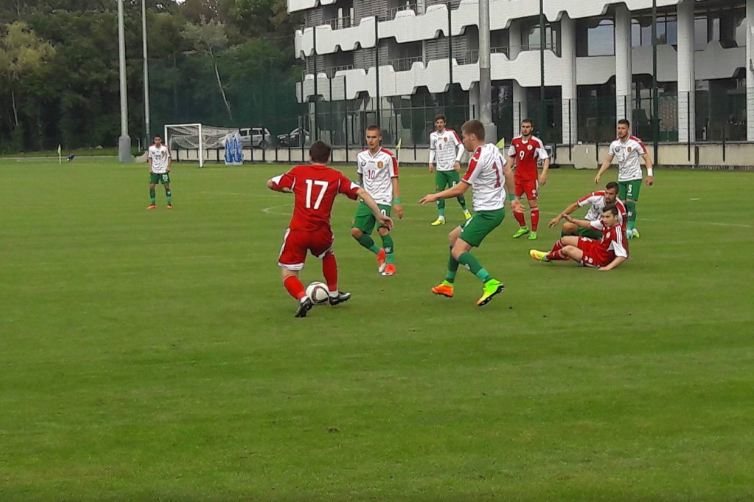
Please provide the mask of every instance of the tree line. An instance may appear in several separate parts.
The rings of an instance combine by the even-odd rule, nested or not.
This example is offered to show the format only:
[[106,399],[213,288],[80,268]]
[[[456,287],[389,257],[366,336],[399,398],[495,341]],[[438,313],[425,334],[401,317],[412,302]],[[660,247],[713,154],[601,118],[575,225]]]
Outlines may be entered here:
[[[298,19],[287,14],[285,0],[187,0],[180,4],[172,0],[146,0],[152,132],[144,130],[141,0],[125,0],[125,22],[130,136],[135,140],[160,132],[164,123],[197,122],[221,126],[266,126],[275,134],[295,127],[300,108],[295,99],[295,84],[302,74],[293,57],[293,32]],[[116,0],[5,0],[0,3],[0,153],[53,149],[60,143],[67,149],[115,145],[120,132],[120,113],[117,18]]]

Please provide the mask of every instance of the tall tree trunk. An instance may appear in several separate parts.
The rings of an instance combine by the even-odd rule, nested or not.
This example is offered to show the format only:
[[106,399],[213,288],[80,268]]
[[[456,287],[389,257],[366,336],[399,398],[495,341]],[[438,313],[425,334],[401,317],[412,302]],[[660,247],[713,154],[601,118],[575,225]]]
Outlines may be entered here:
[[230,120],[233,120],[231,108],[224,91],[216,60],[213,52],[211,46],[209,51],[211,56],[214,68],[219,90],[223,100],[226,109]]
[[12,107],[14,119],[14,127],[18,127],[19,124],[18,115],[15,96],[14,90],[11,88]]

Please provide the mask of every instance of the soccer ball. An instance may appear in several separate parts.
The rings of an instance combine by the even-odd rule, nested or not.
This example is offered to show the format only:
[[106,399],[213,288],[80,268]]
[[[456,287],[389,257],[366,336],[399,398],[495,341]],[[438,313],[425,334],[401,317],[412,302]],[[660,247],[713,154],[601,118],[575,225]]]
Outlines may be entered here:
[[324,283],[320,282],[313,282],[307,286],[306,290],[306,294],[311,300],[315,304],[320,304],[324,303],[328,300],[329,296],[328,288]]

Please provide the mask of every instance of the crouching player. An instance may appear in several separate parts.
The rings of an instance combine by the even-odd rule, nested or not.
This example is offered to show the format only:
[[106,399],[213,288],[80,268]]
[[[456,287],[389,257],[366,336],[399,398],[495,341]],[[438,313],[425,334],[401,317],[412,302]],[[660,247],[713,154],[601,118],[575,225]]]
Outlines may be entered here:
[[[619,212],[618,219],[625,228],[627,211],[625,205],[618,197],[619,186],[617,182],[612,181],[607,184],[605,190],[592,192],[579,199],[575,202],[571,204],[555,217],[549,221],[548,227],[554,228],[560,221],[581,207],[590,206],[585,218],[589,222],[599,220],[604,208],[608,205],[615,204]],[[602,236],[601,232],[591,227],[583,228],[571,222],[567,222],[563,224],[561,231],[561,236],[570,235],[576,235],[599,240]]]
[[275,191],[293,193],[295,198],[293,215],[285,235],[277,264],[282,268],[282,282],[289,294],[300,303],[294,317],[305,317],[314,304],[306,295],[304,286],[298,278],[298,273],[303,269],[308,251],[322,260],[323,274],[328,287],[330,305],[336,305],[350,299],[350,293],[339,292],[337,284],[338,280],[337,264],[332,248],[334,237],[330,225],[332,206],[338,192],[354,200],[361,198],[379,223],[389,229],[393,226],[391,218],[383,214],[374,199],[362,188],[348,179],[341,172],[324,165],[330,158],[331,147],[319,140],[310,147],[311,164],[296,166],[286,173],[268,180],[267,187]]
[[566,236],[557,241],[549,253],[535,250],[530,250],[530,256],[537,261],[547,262],[559,260],[573,260],[584,266],[593,267],[603,271],[608,271],[617,267],[628,258],[628,248],[625,231],[619,220],[619,209],[614,205],[608,205],[603,210],[599,221],[577,220],[566,214],[564,218],[582,228],[591,228],[601,231],[602,235],[600,240],[591,239],[586,237]]

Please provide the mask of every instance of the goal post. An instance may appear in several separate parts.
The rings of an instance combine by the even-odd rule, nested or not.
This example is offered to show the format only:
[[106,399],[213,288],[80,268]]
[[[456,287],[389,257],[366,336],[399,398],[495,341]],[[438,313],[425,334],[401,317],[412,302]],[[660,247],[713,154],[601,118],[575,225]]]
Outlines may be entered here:
[[177,148],[191,151],[196,149],[198,162],[200,167],[204,167],[206,150],[216,148],[224,148],[224,139],[230,134],[238,132],[238,128],[228,128],[209,126],[198,123],[185,123],[183,124],[168,124],[164,126],[165,143],[170,149]]

